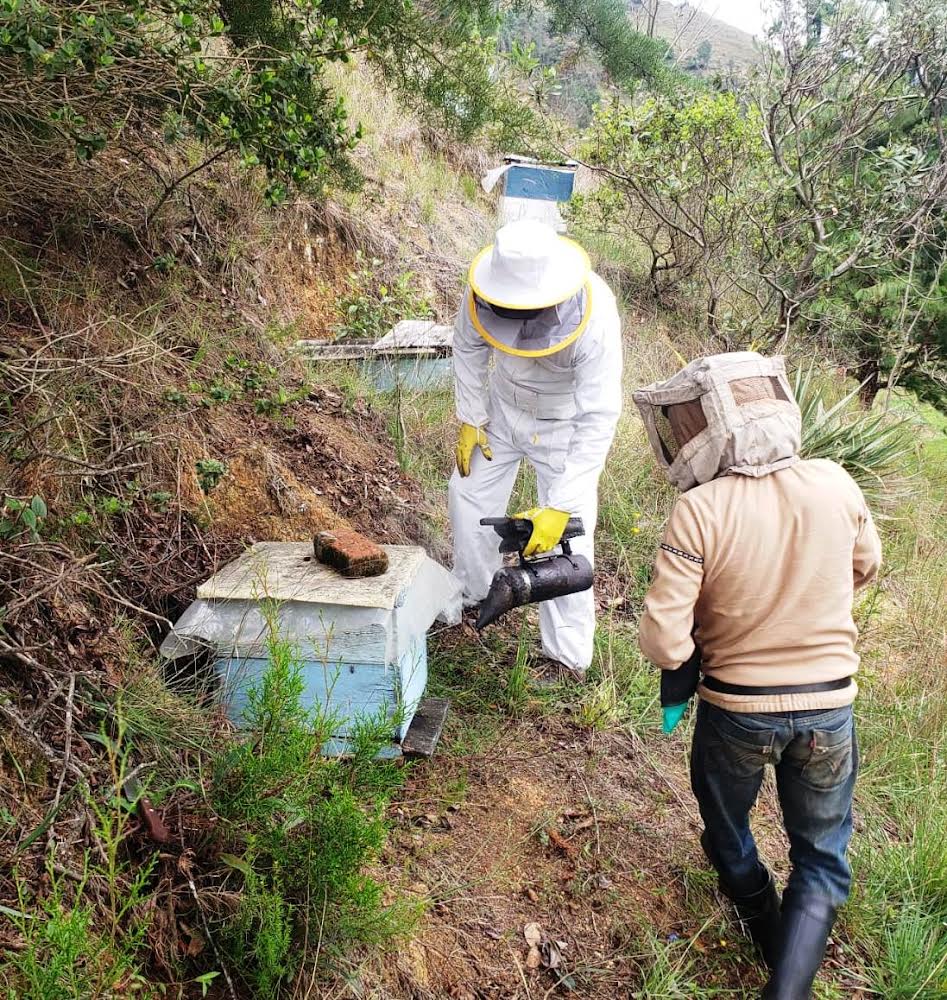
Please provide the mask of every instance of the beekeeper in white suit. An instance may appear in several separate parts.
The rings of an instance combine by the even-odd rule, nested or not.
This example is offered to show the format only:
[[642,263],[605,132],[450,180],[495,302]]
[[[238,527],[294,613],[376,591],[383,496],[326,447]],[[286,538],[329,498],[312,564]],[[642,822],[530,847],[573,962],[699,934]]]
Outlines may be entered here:
[[[586,534],[570,544],[592,562],[598,482],[621,413],[621,327],[613,293],[592,270],[587,253],[578,245],[538,222],[518,221],[499,229],[495,241],[475,258],[469,270],[469,285],[456,322],[453,346],[457,419],[461,422],[456,451],[456,467],[449,485],[449,510],[454,542],[454,572],[463,583],[466,602],[482,601],[501,562],[496,532],[479,524],[480,518],[505,514],[520,462],[525,457],[536,470],[539,507],[524,513],[535,525],[525,555],[533,555],[556,548],[570,515],[582,517]],[[592,661],[595,620],[594,597],[591,590],[540,604],[541,645],[546,656],[580,680]]]

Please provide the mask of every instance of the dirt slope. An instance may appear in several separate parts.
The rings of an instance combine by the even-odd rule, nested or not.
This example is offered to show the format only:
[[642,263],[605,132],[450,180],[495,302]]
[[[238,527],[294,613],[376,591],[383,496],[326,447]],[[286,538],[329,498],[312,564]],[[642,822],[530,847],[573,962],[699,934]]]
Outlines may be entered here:
[[[704,990],[736,990],[749,997],[761,981],[761,970],[715,891],[698,845],[699,823],[687,783],[682,741],[644,743],[629,732],[600,733],[571,724],[567,704],[553,714],[539,714],[501,725],[489,747],[470,754],[455,742],[461,720],[435,759],[418,767],[394,813],[395,829],[384,876],[428,907],[413,936],[382,959],[368,959],[356,974],[364,996],[408,998],[531,998],[570,993],[581,997],[663,996],[656,978],[660,954],[669,954],[685,969],[692,963],[699,968],[693,980]],[[781,855],[771,800],[762,808],[762,843]],[[529,936],[538,935],[539,950],[530,954]],[[674,944],[697,935],[691,945]]]

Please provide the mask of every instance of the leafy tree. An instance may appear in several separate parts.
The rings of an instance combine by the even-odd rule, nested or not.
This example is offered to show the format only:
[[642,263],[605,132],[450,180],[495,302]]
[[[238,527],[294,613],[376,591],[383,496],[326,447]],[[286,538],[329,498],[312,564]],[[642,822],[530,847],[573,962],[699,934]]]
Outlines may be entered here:
[[[127,0],[119,5],[106,0],[0,0],[0,171],[6,179],[2,190],[10,201],[67,204],[97,192],[109,204],[136,196],[136,185],[124,185],[122,199],[112,193],[117,178],[129,172],[129,160],[160,184],[158,198],[145,215],[150,219],[178,184],[212,161],[235,152],[246,166],[264,168],[268,198],[279,202],[292,187],[319,193],[331,178],[354,179],[348,155],[360,133],[323,77],[327,65],[361,51],[429,122],[466,138],[481,129],[516,129],[529,123],[528,111],[494,79],[496,10],[488,0],[419,4],[388,0],[368,5],[359,0]],[[198,154],[184,153],[196,143]]]
[[659,298],[688,281],[697,283],[703,292],[703,316],[712,335],[726,336],[727,319],[720,311],[748,268],[741,255],[748,238],[747,213],[756,193],[752,180],[763,161],[760,121],[755,111],[742,109],[733,95],[704,93],[694,96],[656,97],[631,106],[617,102],[599,108],[588,138],[589,154],[609,180],[581,206],[587,225],[594,218],[603,226],[634,234],[648,248],[650,289]]
[[742,330],[748,339],[804,339],[829,351],[863,381],[867,401],[881,388],[900,382],[927,396],[947,399],[947,329],[944,292],[947,274],[947,134],[943,116],[947,93],[947,1],[905,0],[889,8],[786,0],[754,88],[742,98],[681,94],[600,109],[589,135],[591,154],[605,182],[586,203],[601,226],[635,234],[650,251],[649,284],[656,295],[665,295],[683,282],[704,289],[708,327],[727,343]]
[[516,49],[530,50],[540,67],[555,70],[555,86],[548,92],[548,105],[552,113],[583,128],[590,123],[594,106],[598,101],[605,74],[594,54],[576,37],[567,38],[553,33],[550,15],[544,8],[531,5],[527,8],[509,10],[502,19],[498,37],[501,51],[511,53]]
[[700,71],[704,69],[709,65],[712,54],[712,44],[709,40],[705,39],[699,45],[694,55],[688,61],[686,65],[687,69],[693,71]]
[[649,37],[636,29],[628,17],[628,10],[622,0],[546,0],[546,6],[551,14],[553,31],[564,36],[579,36],[597,56],[612,83],[629,91],[633,89],[642,81],[652,86],[663,88],[673,79],[673,72],[667,64],[666,55],[669,47],[666,42]]
[[947,154],[943,116],[947,70],[947,3],[908,0],[886,11],[842,5],[820,4],[815,21],[809,8],[785,3],[756,99],[776,179],[766,198],[762,197],[752,213],[760,252],[760,270],[780,338],[794,331],[807,331],[853,360],[868,399],[882,386],[899,380],[942,393],[947,385],[942,302],[947,251]]

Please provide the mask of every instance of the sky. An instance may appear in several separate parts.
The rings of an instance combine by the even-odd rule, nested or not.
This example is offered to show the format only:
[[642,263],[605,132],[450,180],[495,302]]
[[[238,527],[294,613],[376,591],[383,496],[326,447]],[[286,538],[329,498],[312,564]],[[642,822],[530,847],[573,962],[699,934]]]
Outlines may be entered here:
[[691,0],[692,4],[716,19],[737,27],[752,34],[761,35],[765,20],[763,10],[763,5],[768,0]]

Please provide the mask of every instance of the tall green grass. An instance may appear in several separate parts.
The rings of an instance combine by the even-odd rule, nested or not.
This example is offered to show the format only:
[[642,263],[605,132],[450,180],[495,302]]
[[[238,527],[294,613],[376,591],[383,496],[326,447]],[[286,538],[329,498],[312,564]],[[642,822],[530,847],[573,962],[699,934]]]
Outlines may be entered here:
[[863,667],[856,710],[862,753],[862,767],[855,798],[863,821],[852,842],[854,878],[853,896],[842,917],[842,926],[858,959],[858,973],[876,995],[897,1000],[927,1000],[947,996],[947,800],[942,793],[947,777],[947,562],[947,481],[926,441],[935,440],[936,429],[926,434],[917,412],[901,408],[899,416],[909,421],[916,444],[904,459],[904,469],[910,476],[910,489],[897,497],[882,525],[885,552],[884,587],[857,608],[862,637]]

